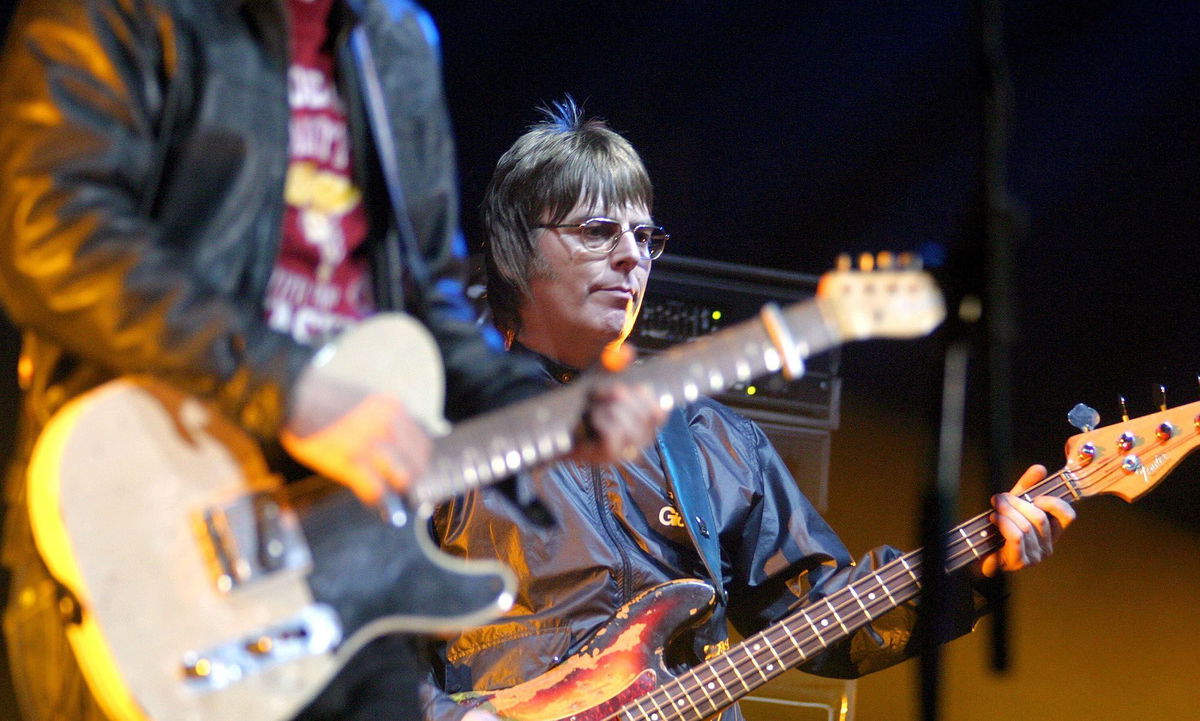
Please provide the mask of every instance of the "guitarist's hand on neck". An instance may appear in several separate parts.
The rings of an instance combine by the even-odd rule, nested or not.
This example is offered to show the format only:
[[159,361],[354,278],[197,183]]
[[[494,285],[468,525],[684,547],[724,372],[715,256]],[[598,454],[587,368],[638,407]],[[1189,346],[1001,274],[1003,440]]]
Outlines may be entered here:
[[984,557],[972,567],[975,572],[990,578],[1000,571],[1011,572],[1035,565],[1051,555],[1054,543],[1062,532],[1076,517],[1075,509],[1063,499],[1048,495],[1037,496],[1028,501],[1020,497],[1029,489],[1046,477],[1047,471],[1043,465],[1032,465],[1020,478],[1010,492],[996,495],[992,500],[994,511],[989,518],[1004,538],[1004,544],[1000,549]]
[[640,450],[652,442],[656,431],[666,419],[666,414],[661,408],[649,388],[613,380],[599,384],[591,392],[580,431],[577,435],[578,443],[570,457],[579,462],[599,465],[632,460]]
[[305,372],[293,391],[289,415],[280,439],[287,452],[313,470],[348,487],[367,505],[378,503],[385,491],[403,493],[414,478],[423,473],[430,459],[432,445],[428,434],[410,414],[403,401],[391,396],[369,391],[359,386],[334,380],[320,373]]

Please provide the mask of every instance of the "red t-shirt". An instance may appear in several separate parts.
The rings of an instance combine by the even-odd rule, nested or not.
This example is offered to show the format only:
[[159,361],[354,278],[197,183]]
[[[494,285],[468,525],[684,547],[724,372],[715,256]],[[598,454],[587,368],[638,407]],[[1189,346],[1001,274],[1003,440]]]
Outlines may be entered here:
[[285,186],[285,210],[282,243],[265,299],[265,313],[271,328],[291,334],[300,343],[319,344],[374,311],[369,264],[362,247],[369,226],[360,191],[354,184],[346,113],[335,83],[333,55],[328,43],[328,17],[334,0],[287,0],[285,6],[289,16],[291,57],[288,75],[290,118],[289,166]]

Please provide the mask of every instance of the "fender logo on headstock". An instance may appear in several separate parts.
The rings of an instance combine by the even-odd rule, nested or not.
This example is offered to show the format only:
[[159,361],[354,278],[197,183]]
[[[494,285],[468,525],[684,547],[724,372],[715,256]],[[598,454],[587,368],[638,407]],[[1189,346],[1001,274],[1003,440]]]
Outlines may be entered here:
[[1134,501],[1162,481],[1181,460],[1200,447],[1200,400],[1189,404],[1132,419],[1124,417],[1121,422],[1103,427],[1096,427],[1100,414],[1080,403],[1067,417],[1072,423],[1085,431],[1067,440],[1066,451],[1070,462],[1068,470],[1079,475],[1075,491],[1080,498],[1100,494],[1115,495],[1128,502]]
[[1145,482],[1152,483],[1151,474],[1157,471],[1166,463],[1170,460],[1168,454],[1158,454],[1149,465],[1143,465],[1139,470]]

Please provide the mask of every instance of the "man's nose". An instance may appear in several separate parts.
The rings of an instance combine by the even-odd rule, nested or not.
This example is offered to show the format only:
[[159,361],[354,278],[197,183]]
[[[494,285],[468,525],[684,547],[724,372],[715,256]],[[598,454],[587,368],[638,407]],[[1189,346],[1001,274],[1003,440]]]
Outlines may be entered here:
[[619,236],[616,244],[611,252],[611,258],[614,263],[619,263],[631,262],[635,265],[643,259],[641,248],[638,243],[632,229],[624,229]]

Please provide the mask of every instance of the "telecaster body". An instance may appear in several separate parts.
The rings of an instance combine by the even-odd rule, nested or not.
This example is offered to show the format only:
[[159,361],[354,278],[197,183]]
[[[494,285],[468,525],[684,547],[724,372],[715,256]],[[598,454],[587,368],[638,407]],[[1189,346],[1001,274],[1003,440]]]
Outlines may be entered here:
[[[247,719],[274,721],[290,718],[320,691],[362,645],[381,634],[459,628],[493,617],[511,603],[511,573],[499,563],[468,564],[438,552],[427,532],[427,513],[402,505],[389,522],[340,486],[318,478],[285,488],[269,471],[255,442],[202,402],[154,381],[131,378],[111,382],[71,403],[52,419],[38,441],[30,467],[29,502],[34,536],[46,564],[77,605],[79,623],[68,626],[68,636],[93,693],[112,718],[184,721]],[[435,393],[435,399],[411,400],[411,408],[440,407],[441,366],[406,368],[411,393]],[[388,336],[410,350],[423,340]]]

